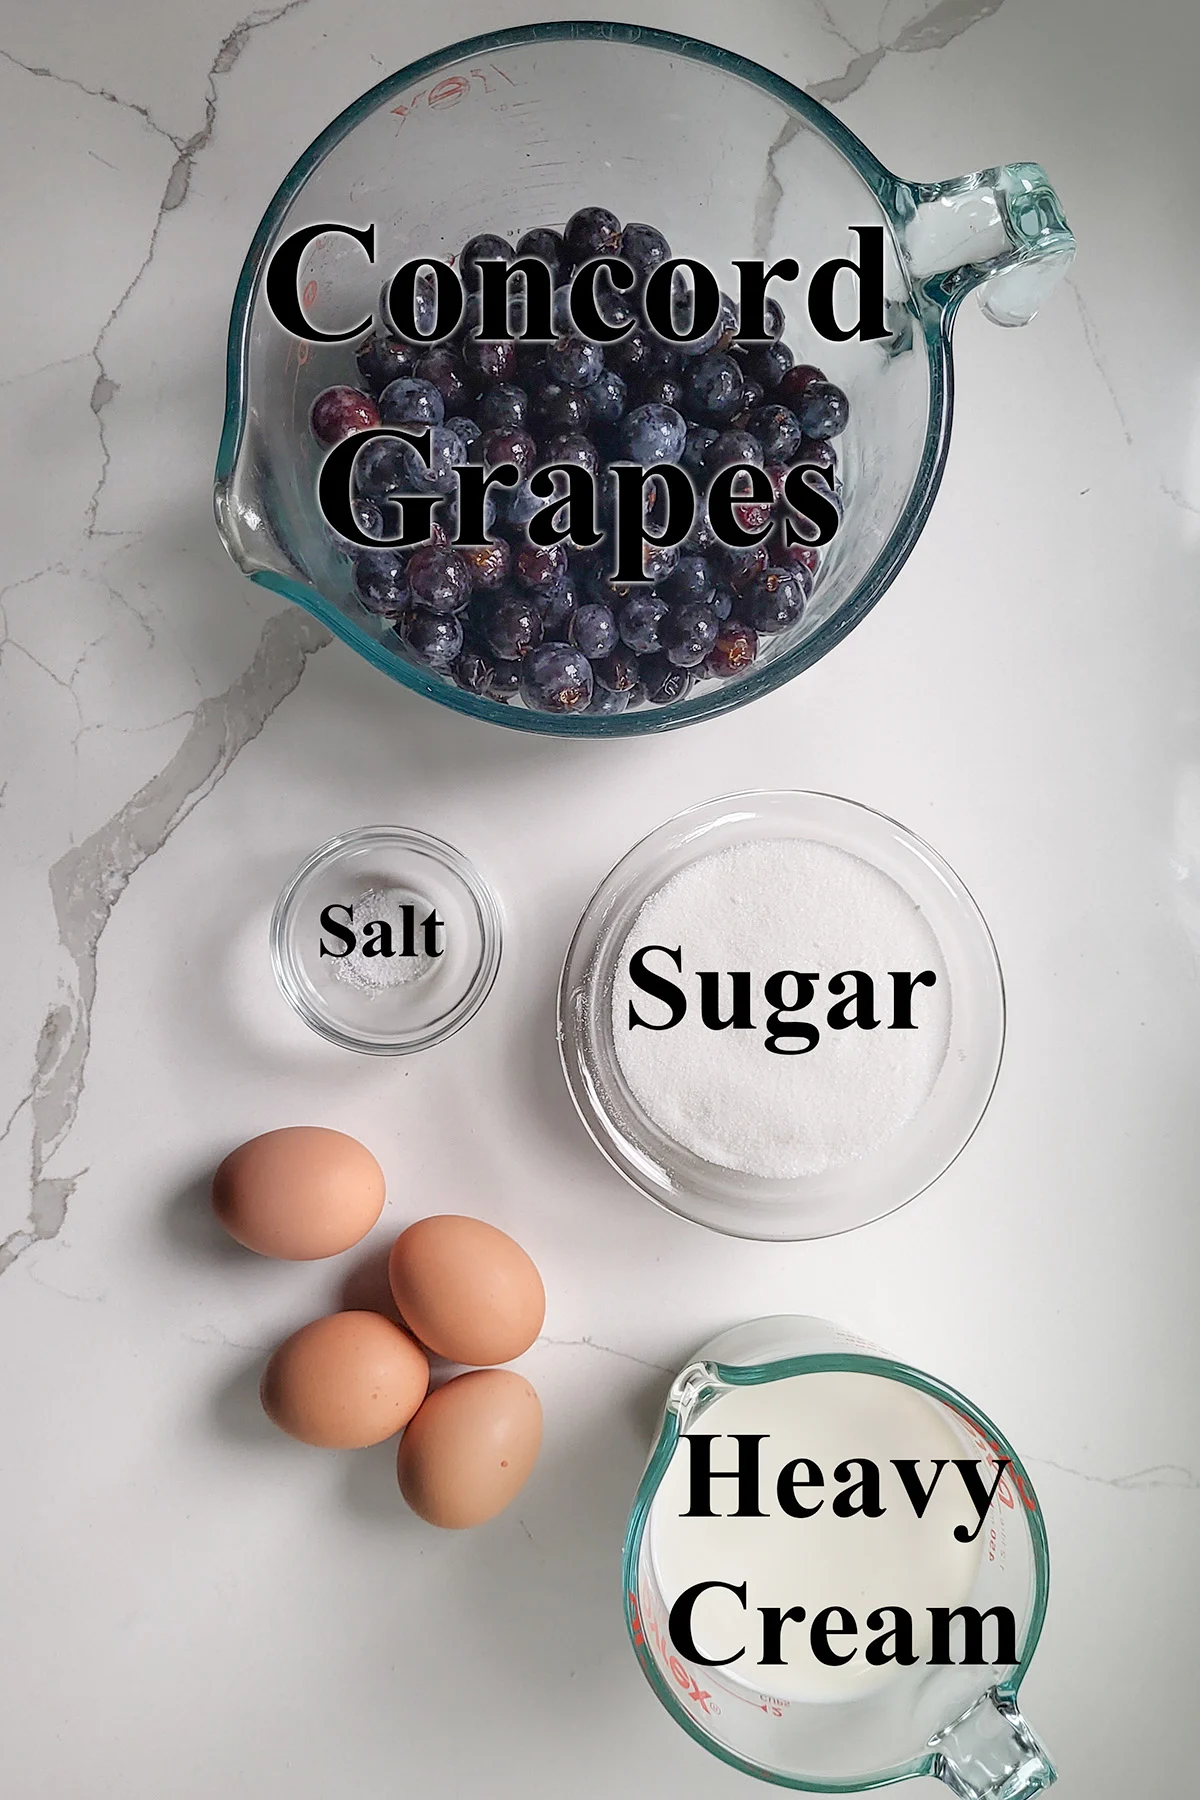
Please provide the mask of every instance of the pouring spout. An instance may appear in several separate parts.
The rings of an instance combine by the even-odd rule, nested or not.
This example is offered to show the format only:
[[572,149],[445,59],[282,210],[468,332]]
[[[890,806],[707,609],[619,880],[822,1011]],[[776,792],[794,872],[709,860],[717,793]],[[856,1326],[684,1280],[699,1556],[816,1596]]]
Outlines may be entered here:
[[982,1696],[967,1712],[930,1742],[934,1760],[929,1772],[941,1779],[959,1800],[1028,1800],[1054,1783],[1057,1775],[1046,1754],[1016,1705],[1015,1699],[997,1689]]
[[935,304],[952,313],[966,293],[979,288],[981,309],[992,322],[1010,327],[1028,323],[1063,276],[1075,255],[1075,242],[1054,189],[1039,164],[1023,163],[994,168],[935,184],[906,184],[899,198],[902,243],[913,280]]

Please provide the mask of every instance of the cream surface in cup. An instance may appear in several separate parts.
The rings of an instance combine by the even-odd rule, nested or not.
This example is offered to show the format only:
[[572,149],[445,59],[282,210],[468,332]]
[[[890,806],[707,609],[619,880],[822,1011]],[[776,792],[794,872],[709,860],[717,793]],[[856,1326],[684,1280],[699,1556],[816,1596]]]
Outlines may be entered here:
[[[694,1642],[705,1658],[720,1659],[714,1679],[808,1704],[842,1702],[912,1677],[913,1668],[867,1660],[866,1647],[885,1633],[867,1624],[876,1608],[905,1609],[912,1621],[912,1652],[925,1662],[934,1648],[932,1608],[954,1608],[968,1602],[988,1530],[955,1461],[964,1449],[940,1410],[913,1388],[869,1373],[828,1371],[727,1390],[681,1440],[654,1500],[648,1527],[652,1566],[668,1608],[694,1583],[746,1584],[745,1606],[729,1591],[712,1589],[700,1596],[690,1615]],[[735,1473],[741,1454],[736,1434],[757,1435],[757,1503],[764,1517],[735,1516],[742,1499]],[[832,1654],[849,1659],[835,1667],[814,1655],[811,1624],[831,1607],[850,1613],[858,1633],[842,1635],[840,1614],[828,1639]],[[703,1453],[714,1477],[700,1482],[716,1517],[690,1515],[696,1434],[717,1435]],[[764,1663],[762,1608],[804,1608],[804,1616],[781,1624],[779,1663]],[[864,1461],[879,1469],[878,1517],[863,1509],[875,1497],[856,1483],[871,1478]],[[792,1516],[780,1502],[780,1487],[809,1517]],[[914,1465],[907,1486],[891,1459]],[[996,1477],[979,1467],[984,1494]],[[801,1458],[790,1476],[780,1473]]]

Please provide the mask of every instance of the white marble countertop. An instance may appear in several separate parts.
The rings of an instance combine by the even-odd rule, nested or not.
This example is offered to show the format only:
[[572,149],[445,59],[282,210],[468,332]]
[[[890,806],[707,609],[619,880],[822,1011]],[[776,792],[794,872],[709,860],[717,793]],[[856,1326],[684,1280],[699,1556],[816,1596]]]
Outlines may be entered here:
[[[385,71],[481,28],[592,11],[569,0],[300,0],[241,16],[246,0],[9,4],[0,31],[0,114],[9,178],[0,406],[9,450],[0,551],[4,1022],[0,1063],[2,1788],[14,1800],[304,1800],[404,1792],[415,1800],[608,1800],[631,1791],[730,1800],[759,1790],[688,1743],[654,1702],[626,1645],[618,1595],[618,1544],[666,1378],[712,1330],[771,1310],[835,1317],[973,1395],[1028,1459],[1046,1507],[1055,1571],[1048,1624],[1023,1698],[1060,1768],[1063,1800],[1179,1799],[1196,1791],[1189,1730],[1200,1501],[1196,1197],[1200,798],[1195,604],[1200,518],[1193,95],[1200,13],[1178,0],[1123,7],[1070,0],[610,1],[611,15],[688,28],[772,65],[834,107],[894,169],[931,179],[1020,157],[1046,164],[1081,243],[1075,272],[1028,331],[997,332],[969,304],[957,332],[959,410],[946,484],[917,550],[883,603],[836,653],[783,691],[721,721],[657,740],[568,745],[477,726],[396,687],[231,567],[210,514],[228,306],[245,246],[277,181],[316,130]],[[780,1248],[719,1240],[650,1207],[609,1170],[576,1124],[556,1063],[552,998],[561,948],[596,881],[636,837],[691,801],[762,783],[841,791],[906,821],[936,844],[978,897],[1000,946],[1010,1002],[1008,1051],[992,1107],[960,1162],[912,1207],[847,1238]],[[521,1363],[543,1394],[548,1432],[538,1473],[514,1510],[476,1535],[436,1534],[403,1511],[389,1445],[345,1460],[290,1444],[261,1419],[255,1385],[267,1347],[371,1278],[371,1244],[332,1265],[267,1265],[222,1241],[205,1214],[206,1178],[227,1147],[275,1124],[337,1125],[375,1148],[391,1186],[375,1246],[425,1211],[473,1210],[514,1231],[541,1263],[550,1299],[544,1337]],[[402,1063],[343,1056],[304,1031],[273,986],[264,923],[285,874],[334,831],[380,818],[434,827],[485,867],[504,896],[509,931],[498,989],[468,1032]]]

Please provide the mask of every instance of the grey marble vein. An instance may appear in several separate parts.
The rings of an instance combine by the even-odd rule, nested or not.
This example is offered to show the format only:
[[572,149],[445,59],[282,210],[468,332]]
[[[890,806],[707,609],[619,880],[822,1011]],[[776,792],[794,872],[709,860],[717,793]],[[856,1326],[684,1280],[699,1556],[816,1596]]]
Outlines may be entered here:
[[[184,205],[196,159],[211,141],[217,123],[219,100],[218,80],[236,65],[252,36],[311,3],[311,0],[285,0],[284,4],[265,12],[251,14],[234,26],[221,43],[207,73],[204,118],[200,128],[185,140],[164,130],[160,133],[174,145],[177,155],[167,179],[145,255],[134,276],[101,327],[90,352],[98,370],[91,408],[96,417],[101,457],[100,473],[86,513],[86,536],[96,537],[98,513],[111,462],[103,411],[120,387],[109,375],[103,359],[104,345],[113,327],[153,262],[166,216]],[[149,120],[148,111],[137,104],[127,103]],[[116,99],[102,92],[100,97]]]
[[1031,1459],[1030,1461],[1088,1482],[1109,1487],[1122,1492],[1138,1492],[1160,1489],[1191,1491],[1200,1490],[1200,1477],[1180,1465],[1158,1465],[1118,1477],[1108,1477],[1068,1466],[1049,1459]]
[[33,1244],[58,1235],[79,1176],[47,1176],[46,1167],[74,1124],[82,1092],[96,988],[97,950],[102,933],[129,880],[226,773],[241,750],[257,737],[277,707],[297,686],[310,656],[330,640],[328,632],[299,609],[289,608],[266,621],[253,661],[224,693],[201,701],[191,716],[191,727],[171,760],[88,839],[66,852],[51,869],[49,879],[61,943],[71,965],[65,997],[49,1008],[37,1043],[31,1089],[14,1111],[30,1108],[32,1199],[27,1223],[0,1244],[0,1275]]
[[1075,279],[1067,276],[1063,284],[1074,296],[1088,353],[1105,388],[1109,395],[1127,446],[1132,447],[1134,442],[1133,434],[1110,376],[1102,359],[1097,331],[1093,319]]
[[[860,90],[877,66],[891,53],[921,53],[944,48],[976,24],[996,13],[1005,0],[940,0],[929,12],[905,26],[890,42],[865,50],[857,51],[840,75],[810,85],[805,92],[823,104],[836,105]],[[827,8],[820,8],[828,20]]]
[[148,107],[141,103],[124,98],[105,88],[93,88],[73,77],[59,73],[45,66],[29,64],[8,50],[0,48],[0,58],[36,78],[49,80],[74,89],[90,97],[100,99],[137,115],[157,134],[178,147],[180,141],[155,119]]
[[753,227],[753,245],[754,255],[764,261],[770,261],[770,246],[784,194],[777,167],[778,159],[801,131],[804,122],[797,116],[788,115],[768,150],[763,181],[756,203]]
[[660,1365],[619,1349],[599,1343],[589,1336],[573,1340],[564,1340],[540,1336],[534,1342],[554,1347],[575,1347],[586,1348],[627,1361],[667,1376],[675,1376],[676,1370]]

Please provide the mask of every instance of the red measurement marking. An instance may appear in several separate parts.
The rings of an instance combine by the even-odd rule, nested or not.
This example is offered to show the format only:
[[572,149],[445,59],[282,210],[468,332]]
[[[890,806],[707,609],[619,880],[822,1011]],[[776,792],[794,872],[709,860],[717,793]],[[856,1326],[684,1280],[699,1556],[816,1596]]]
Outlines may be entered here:
[[[472,66],[469,76],[456,73],[444,77],[428,90],[420,90],[406,102],[399,103],[390,109],[403,125],[412,114],[417,111],[423,100],[428,111],[457,105],[472,92],[472,81],[479,81],[484,93],[490,95],[493,89],[485,69]],[[516,85],[511,76],[496,64],[490,64],[490,69],[510,85]]]
[[451,75],[438,82],[428,93],[427,103],[430,108],[456,105],[470,92],[470,80],[460,75]]
[[950,1408],[964,1423],[973,1438],[987,1453],[983,1460],[989,1469],[998,1469],[1002,1461],[1007,1462],[1008,1466],[997,1490],[997,1497],[1002,1505],[1009,1509],[1016,1507],[1008,1476],[1010,1475],[1026,1509],[1034,1513],[1038,1510],[1036,1502],[1026,1487],[1021,1476],[997,1445],[987,1438],[975,1422],[955,1408]]
[[317,281],[310,279],[305,285],[301,295],[304,306],[311,306],[316,300],[319,290]]

